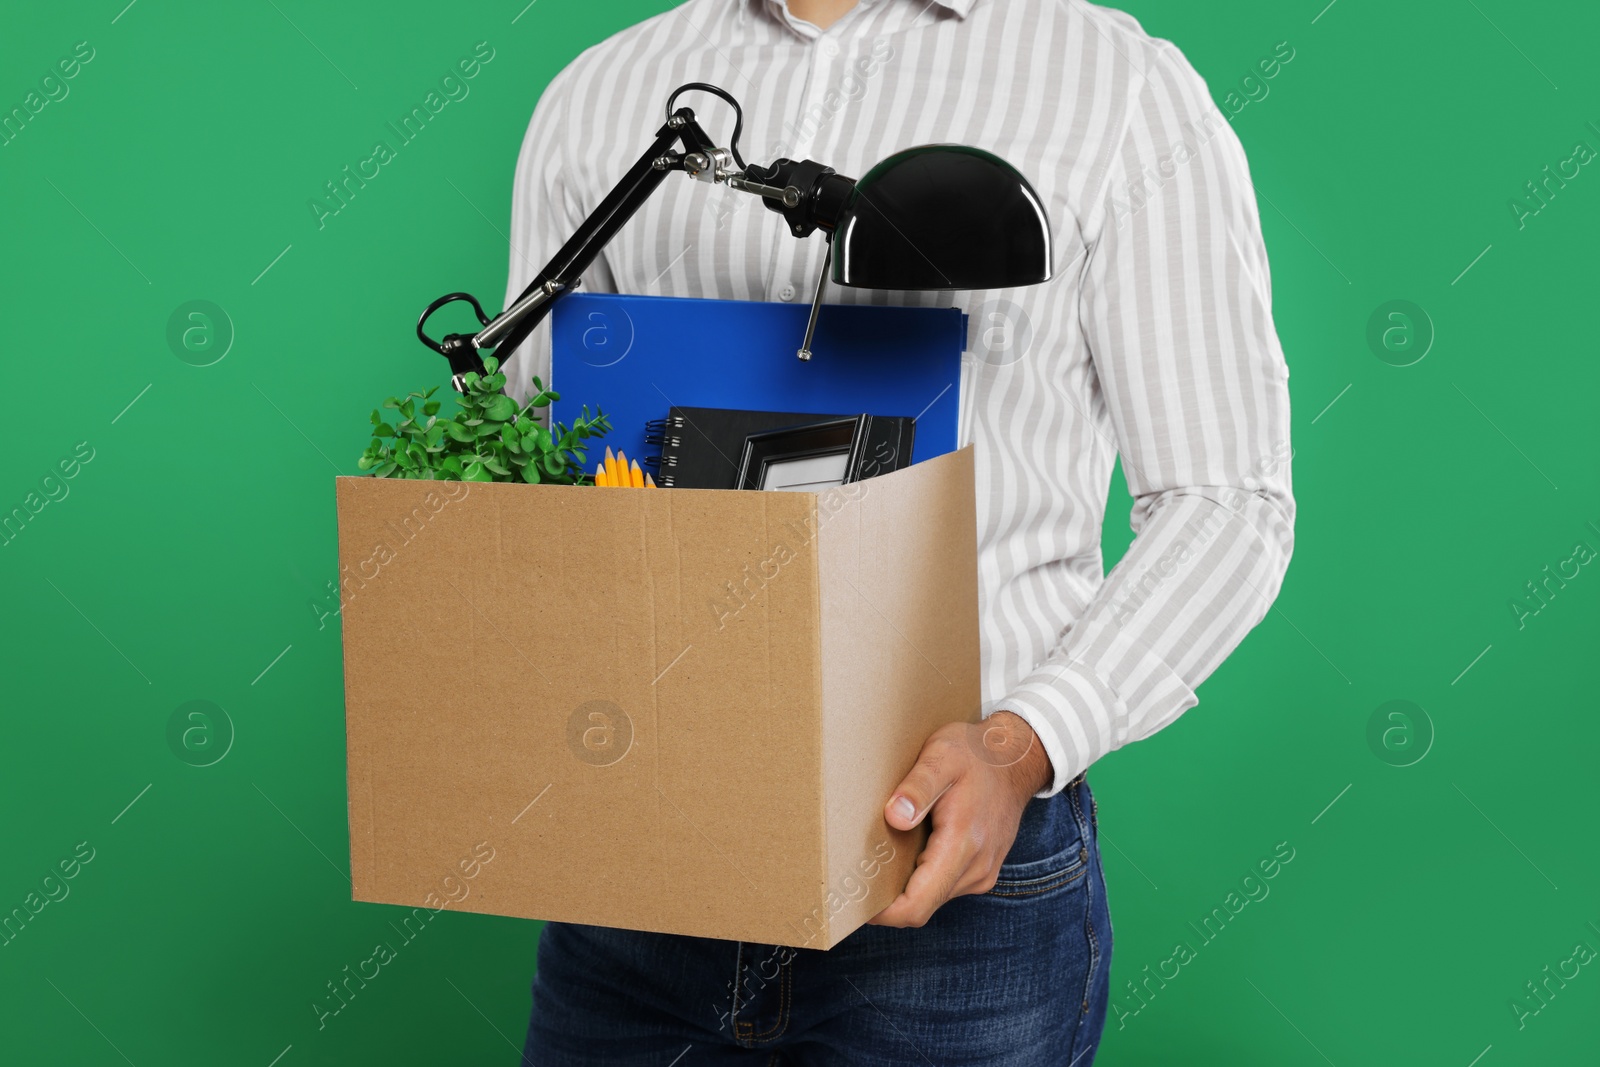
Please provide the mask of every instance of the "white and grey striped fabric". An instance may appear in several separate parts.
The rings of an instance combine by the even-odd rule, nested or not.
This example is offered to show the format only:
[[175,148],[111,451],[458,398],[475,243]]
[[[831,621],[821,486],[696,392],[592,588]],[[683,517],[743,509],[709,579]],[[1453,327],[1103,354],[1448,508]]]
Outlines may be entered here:
[[[726,87],[746,109],[741,151],[749,164],[810,157],[854,177],[894,150],[930,141],[970,144],[997,153],[1025,173],[1047,207],[1055,241],[1055,276],[1047,284],[1001,291],[920,293],[828,288],[826,302],[960,306],[972,316],[959,388],[960,443],[976,445],[983,711],[1012,710],[1032,724],[1054,765],[1050,796],[1102,755],[1160,729],[1197,702],[1194,690],[1267,612],[1287,567],[1293,544],[1287,370],[1271,316],[1269,270],[1245,156],[1200,77],[1170,42],[1149,37],[1130,15],[1076,0],[865,0],[825,32],[791,15],[780,0],[690,0],[587,49],[553,79],[535,108],[516,170],[508,299],[514,299],[651,142],[673,87],[700,80]],[[583,277],[586,291],[809,302],[824,249],[822,234],[800,242],[755,197],[672,175]],[[1119,452],[1133,498],[1133,546],[1105,576],[1099,542],[1113,463]],[[548,325],[543,325],[508,362],[514,394],[525,400],[531,372],[548,380]],[[732,109],[707,93],[681,97],[719,141],[732,135]]]

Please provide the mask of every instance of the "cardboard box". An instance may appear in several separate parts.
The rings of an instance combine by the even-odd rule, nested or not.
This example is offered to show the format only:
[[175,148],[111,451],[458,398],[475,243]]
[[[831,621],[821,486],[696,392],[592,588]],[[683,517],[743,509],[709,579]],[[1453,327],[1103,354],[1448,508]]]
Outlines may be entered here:
[[971,447],[824,493],[608,488],[338,477],[336,481],[345,669],[353,899],[824,949],[834,946],[902,892],[927,833],[890,830],[882,806],[939,724],[980,719],[974,466]]

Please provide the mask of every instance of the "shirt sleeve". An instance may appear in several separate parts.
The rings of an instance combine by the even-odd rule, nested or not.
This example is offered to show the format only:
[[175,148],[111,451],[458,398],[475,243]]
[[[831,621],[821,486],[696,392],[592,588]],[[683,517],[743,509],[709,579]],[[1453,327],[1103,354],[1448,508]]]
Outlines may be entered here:
[[[536,105],[520,148],[514,176],[510,228],[510,259],[504,307],[509,307],[589,216],[575,169],[574,134],[583,123],[570,104],[570,81],[577,67],[576,59],[551,80]],[[531,378],[536,374],[547,387],[552,386],[549,314],[510,355],[498,352],[507,381],[503,391],[524,405],[532,394]],[[617,292],[615,280],[602,252],[582,275],[582,291]],[[548,407],[532,412],[541,421],[548,419]],[[608,190],[601,189],[588,199],[596,203]]]
[[1050,796],[1106,753],[1155,733],[1197,702],[1195,690],[1266,614],[1279,589],[1294,547],[1288,373],[1271,315],[1269,270],[1254,192],[1242,147],[1196,72],[1175,49],[1165,45],[1151,62],[1132,106],[1126,135],[1108,169],[1105,196],[1084,218],[1091,242],[1078,308],[1110,426],[1134,503],[1130,519],[1136,538],[1078,619],[1069,622],[1051,653],[993,708],[1015,712],[1032,725],[1052,763],[1052,782],[1036,796]]

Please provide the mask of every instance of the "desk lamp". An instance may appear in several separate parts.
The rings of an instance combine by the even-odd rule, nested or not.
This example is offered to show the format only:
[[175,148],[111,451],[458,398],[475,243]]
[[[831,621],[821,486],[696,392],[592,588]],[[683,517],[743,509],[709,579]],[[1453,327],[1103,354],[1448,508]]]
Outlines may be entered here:
[[[746,166],[739,149],[743,110],[732,96],[718,86],[692,81],[675,89],[666,102],[667,118],[656,139],[510,307],[491,320],[470,293],[451,293],[429,304],[417,322],[418,339],[449,361],[454,388],[465,393],[464,374],[485,372],[480,353],[491,348],[511,354],[549,312],[556,298],[579,285],[582,272],[671,171],[759,196],[768,209],[782,215],[793,236],[803,239],[820,229],[828,241],[798,358],[808,360],[825,280],[852,287],[906,290],[976,290],[1028,285],[1050,280],[1052,260],[1049,223],[1043,205],[1025,178],[1001,158],[975,147],[930,143],[894,153],[854,180],[814,161],[780,158],[766,166]],[[736,125],[728,148],[717,147],[699,126],[690,107],[673,108],[679,95],[691,90],[711,92],[734,107]],[[430,316],[456,300],[469,302],[483,327],[476,334],[450,334],[436,342],[423,331]]]

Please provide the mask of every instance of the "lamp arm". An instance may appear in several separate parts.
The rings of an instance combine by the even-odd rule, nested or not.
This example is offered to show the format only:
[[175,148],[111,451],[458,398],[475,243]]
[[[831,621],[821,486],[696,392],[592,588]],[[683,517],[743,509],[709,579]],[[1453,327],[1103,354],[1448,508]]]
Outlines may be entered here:
[[581,275],[627,221],[637,212],[665,179],[671,167],[659,165],[663,159],[672,160],[671,148],[680,138],[689,144],[706,138],[687,108],[657,131],[656,139],[509,308],[475,336],[474,341],[479,348],[507,346],[506,351],[514,351],[549,312],[555,294],[578,285]]
[[[762,197],[766,207],[783,215],[795,237],[805,237],[818,228],[829,230],[854,182],[815,162],[780,159],[766,167],[744,167],[737,148],[739,126],[729,149],[716,146],[696,121],[691,108],[672,110],[654,141],[511,305],[491,320],[470,293],[449,293],[427,306],[416,325],[418,340],[450,361],[452,386],[464,393],[467,372],[483,374],[482,349],[513,352],[549,313],[556,298],[581,284],[581,274],[674,169],[700,181],[718,183]],[[455,333],[436,341],[424,331],[429,318],[442,307],[458,301],[469,302],[483,328],[474,334]],[[679,93],[691,88],[708,89],[728,100],[739,111],[737,102],[717,87],[691,82],[669,97],[668,108]],[[672,150],[681,141],[684,152]]]
[[[658,130],[655,141],[509,307],[491,321],[476,300],[466,293],[453,293],[436,300],[425,309],[417,323],[417,335],[424,345],[446,357],[451,367],[452,383],[459,393],[465,391],[464,375],[470,371],[485,372],[480,350],[499,347],[510,354],[547,315],[556,296],[578,285],[579,277],[609,241],[664,180],[670,167],[657,165],[660,160],[673,158],[669,150],[679,140],[698,146],[707,140],[690,110],[683,107]],[[437,342],[425,333],[426,322],[440,308],[461,299],[471,304],[484,328],[476,334],[449,334]]]

